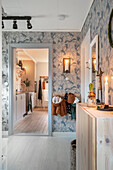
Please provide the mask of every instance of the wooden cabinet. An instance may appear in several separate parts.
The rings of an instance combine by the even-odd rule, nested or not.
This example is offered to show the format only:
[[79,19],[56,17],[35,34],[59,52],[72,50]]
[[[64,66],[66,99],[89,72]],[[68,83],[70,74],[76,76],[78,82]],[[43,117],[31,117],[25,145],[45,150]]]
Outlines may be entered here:
[[97,111],[96,108],[89,108],[84,104],[77,104],[76,129],[77,150],[76,153],[76,169],[79,170],[113,170],[113,112],[107,112]]
[[26,112],[26,94],[25,93],[21,95],[21,99],[22,107],[22,117]]
[[16,112],[16,120],[19,120],[22,116],[22,95],[20,94],[21,95],[17,95],[17,99],[16,104],[17,107],[15,108],[17,109]]
[[14,123],[21,119],[26,112],[26,94],[24,93],[22,94],[20,94],[16,95],[16,113],[14,115]]

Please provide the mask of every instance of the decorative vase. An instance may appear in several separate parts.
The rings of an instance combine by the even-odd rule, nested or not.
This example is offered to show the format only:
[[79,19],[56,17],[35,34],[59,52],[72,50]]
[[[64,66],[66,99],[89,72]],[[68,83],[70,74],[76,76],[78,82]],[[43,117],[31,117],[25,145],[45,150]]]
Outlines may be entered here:
[[96,102],[95,95],[93,92],[90,92],[87,99],[87,106],[90,107],[95,107],[96,106]]

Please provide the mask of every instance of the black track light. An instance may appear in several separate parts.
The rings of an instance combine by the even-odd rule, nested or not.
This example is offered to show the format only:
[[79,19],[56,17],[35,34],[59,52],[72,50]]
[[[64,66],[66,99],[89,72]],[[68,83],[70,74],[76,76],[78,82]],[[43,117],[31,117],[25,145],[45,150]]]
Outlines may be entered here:
[[27,27],[28,29],[32,29],[32,24],[31,26],[30,20],[27,20]]
[[15,19],[13,22],[13,29],[18,29],[17,22]]
[[[30,20],[33,18],[30,16],[2,16],[2,21],[6,20],[13,20],[13,29],[18,29],[17,22],[19,20],[26,20],[27,22],[27,27],[28,29],[32,29],[32,24],[31,26]],[[4,23],[2,22],[2,28],[4,28]]]
[[4,22],[2,20],[2,29],[4,29]]

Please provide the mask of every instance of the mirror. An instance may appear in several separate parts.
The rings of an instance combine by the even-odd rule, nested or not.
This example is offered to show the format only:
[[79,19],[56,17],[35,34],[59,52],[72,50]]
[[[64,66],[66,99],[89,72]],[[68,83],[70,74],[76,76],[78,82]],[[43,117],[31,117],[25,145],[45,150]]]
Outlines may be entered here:
[[93,91],[95,94],[97,100],[98,98],[98,77],[96,76],[97,74],[98,69],[99,71],[98,58],[98,36],[97,34],[91,43],[90,46],[90,82],[94,84]]

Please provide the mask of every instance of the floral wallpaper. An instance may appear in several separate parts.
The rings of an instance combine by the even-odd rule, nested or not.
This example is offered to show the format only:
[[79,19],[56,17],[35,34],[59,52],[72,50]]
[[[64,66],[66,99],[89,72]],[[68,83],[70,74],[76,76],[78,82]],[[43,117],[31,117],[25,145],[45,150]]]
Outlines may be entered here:
[[[82,35],[78,32],[48,32],[3,32],[3,88],[2,92],[3,106],[3,131],[8,131],[8,125],[9,105],[9,96],[8,75],[8,62],[9,56],[8,45],[11,43],[51,43],[53,48],[52,63],[53,63],[52,68],[53,71],[52,76],[52,85],[53,89],[52,89],[54,93],[64,93],[69,92],[76,93],[80,93],[80,47],[81,39],[80,35]],[[71,120],[67,117],[53,116],[53,131],[62,131],[67,132],[71,131],[71,132],[75,131],[75,121]],[[71,73],[64,74],[63,71],[63,58],[66,57],[70,57],[71,59]],[[68,78],[68,80],[65,79]]]
[[[99,36],[99,65],[102,69],[102,71],[104,71],[102,86],[103,84],[103,102],[104,100],[104,94],[105,90],[104,81],[105,76],[107,75],[109,79],[109,104],[113,104],[113,78],[112,80],[113,72],[113,48],[111,48],[109,43],[108,36],[108,26],[110,14],[113,7],[113,0],[94,0],[93,4],[92,5],[90,10],[83,27],[82,30],[81,34],[82,40],[83,40],[86,34],[90,27],[91,37],[91,42],[95,36],[96,35],[98,34]],[[113,30],[112,33],[113,35]]]

